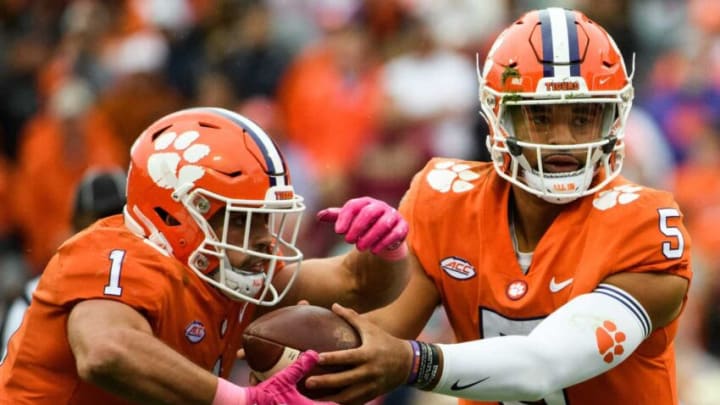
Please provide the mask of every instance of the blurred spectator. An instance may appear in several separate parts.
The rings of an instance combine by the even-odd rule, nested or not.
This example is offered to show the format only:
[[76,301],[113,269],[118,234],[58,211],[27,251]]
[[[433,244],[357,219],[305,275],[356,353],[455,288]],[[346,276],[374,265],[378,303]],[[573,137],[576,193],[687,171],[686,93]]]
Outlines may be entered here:
[[[659,124],[671,146],[676,163],[682,164],[687,158],[688,151],[693,148],[693,144],[700,140],[710,117],[720,116],[720,88],[708,87],[704,85],[692,85],[686,82],[677,87],[663,92],[660,86],[653,96],[649,97],[644,104],[647,110]],[[674,56],[668,54],[663,57],[663,63],[669,62],[667,58]],[[688,61],[682,63],[696,63]]]
[[31,24],[28,20],[25,8],[32,7],[24,2],[4,2],[0,12],[0,132],[0,149],[14,162],[20,133],[27,120],[34,114],[40,103],[38,91],[35,86],[38,72],[46,61],[55,43],[49,39],[52,35],[50,27],[44,27],[41,21],[35,21]]
[[361,22],[348,16],[337,16],[336,20],[327,16],[327,36],[319,43],[304,51],[296,60],[283,80],[279,96],[280,105],[287,131],[288,139],[296,143],[310,154],[313,165],[304,169],[312,171],[317,179],[323,205],[334,205],[345,199],[347,195],[347,179],[350,171],[357,163],[365,147],[376,135],[381,97],[379,68],[365,29]]
[[[153,19],[157,14],[152,12],[158,8],[145,7],[158,2],[126,0],[113,5],[110,1],[111,12],[118,13],[109,21],[113,22],[108,28],[101,44],[101,62],[103,67],[108,70],[113,78],[136,73],[151,73],[161,71],[167,60],[169,49],[167,38],[163,33],[158,22],[166,22],[161,17],[158,21]],[[173,10],[172,5],[182,4],[181,2],[167,0],[163,6],[168,10]],[[108,7],[108,2],[103,2],[104,7]]]
[[632,181],[652,187],[667,190],[672,190],[672,180],[669,175],[675,170],[675,165],[672,148],[655,121],[641,106],[635,105],[630,113],[625,128],[625,143],[626,149],[623,167],[623,175]]
[[67,191],[73,189],[87,168],[93,166],[111,166],[120,165],[124,159],[117,141],[105,122],[90,109],[95,97],[88,85],[82,80],[73,78],[62,84],[52,96],[46,112],[40,113],[29,122],[23,134],[17,170],[16,184],[22,185],[21,191],[14,194],[14,205],[18,225],[23,235],[24,253],[33,274],[38,274],[61,242],[71,234],[70,220],[72,213],[72,195]]
[[19,191],[13,181],[13,168],[6,157],[0,152],[0,201],[4,202],[0,207],[0,312],[5,301],[12,299],[21,293],[22,287],[26,272],[26,267],[19,250],[15,220],[10,202],[13,195]]
[[383,115],[385,126],[392,128],[402,128],[417,133],[414,141],[420,144],[429,144],[431,155],[467,158],[473,156],[477,147],[472,129],[473,120],[477,107],[477,79],[475,67],[465,56],[450,49],[438,47],[429,29],[423,20],[410,17],[401,33],[401,42],[405,44],[405,51],[388,61],[385,66],[382,82],[386,97]]
[[195,24],[182,30],[164,30],[168,43],[168,54],[162,74],[168,84],[186,99],[193,99],[196,95],[198,77],[207,71],[209,63],[206,56],[205,43],[206,36],[213,26],[213,12],[209,11],[198,16]]
[[293,54],[298,54],[309,44],[322,40],[327,34],[328,25],[334,25],[343,20],[349,15],[359,10],[368,0],[265,0],[272,16],[274,37],[283,44]]
[[[434,41],[442,48],[469,51],[472,57],[478,51],[477,47],[489,38],[493,38],[505,25],[510,16],[521,15],[517,13],[508,13],[508,7],[512,0],[479,1],[475,0],[447,0],[443,1],[427,0],[403,0],[399,2],[408,4],[407,8],[415,15],[424,20]],[[537,0],[533,0],[533,8],[538,8]]]
[[232,46],[222,58],[219,63],[222,71],[229,79],[235,94],[240,100],[256,96],[274,97],[277,89],[278,83],[289,63],[291,56],[281,43],[273,40],[269,10],[264,3],[250,0],[238,17],[232,37],[236,39],[228,45]]
[[[126,173],[120,168],[90,168],[85,173],[76,188],[73,199],[73,211],[71,221],[72,226],[71,233],[77,233],[99,219],[108,216],[121,213],[125,203],[125,193]],[[10,303],[5,312],[0,311],[0,363],[5,355],[5,348],[10,337],[19,326],[25,311],[30,303],[33,292],[39,280],[39,276],[30,280],[25,284],[23,294]]]
[[193,103],[198,106],[208,106],[221,107],[230,109],[234,109],[238,104],[238,100],[234,92],[229,78],[225,75],[216,71],[206,71],[199,76],[197,87],[196,96]]
[[13,189],[12,176],[12,168],[7,157],[0,153],[0,201],[4,202],[0,209],[0,252],[6,250],[5,246],[9,243],[10,235],[13,230],[13,219],[9,204],[6,202],[11,201],[11,197],[14,191]]
[[649,77],[644,104],[649,112],[656,120],[672,145],[675,158],[678,163],[683,163],[689,150],[702,134],[709,118],[720,115],[720,56],[720,17],[715,16],[720,13],[720,3],[712,0],[688,0],[686,28],[670,38],[669,42],[673,45],[662,54],[654,66]]

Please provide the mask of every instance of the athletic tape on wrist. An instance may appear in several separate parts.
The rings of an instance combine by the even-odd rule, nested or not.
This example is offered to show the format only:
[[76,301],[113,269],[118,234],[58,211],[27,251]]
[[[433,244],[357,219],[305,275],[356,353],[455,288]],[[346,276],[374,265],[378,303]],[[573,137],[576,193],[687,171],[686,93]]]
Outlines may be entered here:
[[222,378],[219,378],[212,404],[213,405],[235,405],[246,404],[248,403],[247,399],[249,394],[248,388],[236,385]]

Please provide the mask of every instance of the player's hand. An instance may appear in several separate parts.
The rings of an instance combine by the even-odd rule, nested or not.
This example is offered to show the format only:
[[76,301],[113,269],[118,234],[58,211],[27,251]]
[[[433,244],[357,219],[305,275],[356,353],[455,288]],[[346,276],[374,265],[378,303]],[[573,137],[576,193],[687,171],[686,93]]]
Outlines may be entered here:
[[341,208],[333,207],[319,211],[316,218],[322,222],[335,222],[334,229],[336,233],[344,235],[347,243],[355,244],[359,251],[369,250],[373,253],[387,260],[398,260],[404,258],[407,253],[407,248],[404,242],[408,232],[408,224],[396,210],[385,202],[369,197],[362,197],[348,200]]
[[412,362],[412,349],[408,341],[396,338],[387,333],[380,328],[351,309],[334,304],[332,310],[343,317],[355,327],[361,335],[362,345],[358,348],[340,351],[321,353],[319,364],[325,366],[336,365],[351,366],[349,370],[334,373],[311,376],[305,381],[306,387],[312,389],[322,388],[335,389],[343,389],[340,393],[322,399],[329,401],[345,404],[363,404],[405,383],[409,375]]
[[300,394],[297,390],[296,384],[318,363],[318,353],[314,351],[304,351],[294,363],[256,386],[252,387],[246,387],[248,391],[247,400],[248,404],[265,405],[290,404],[304,405],[323,404],[323,402],[314,401]]

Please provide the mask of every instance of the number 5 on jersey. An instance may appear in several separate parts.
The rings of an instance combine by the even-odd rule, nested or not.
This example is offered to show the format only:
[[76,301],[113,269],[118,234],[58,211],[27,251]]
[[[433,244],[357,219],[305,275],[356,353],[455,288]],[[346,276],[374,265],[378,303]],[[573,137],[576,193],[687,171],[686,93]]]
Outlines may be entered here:
[[678,210],[673,208],[663,208],[658,210],[660,231],[666,236],[677,239],[675,243],[667,242],[663,242],[662,247],[662,251],[664,256],[669,259],[677,259],[683,257],[685,241],[682,232],[676,227],[668,225],[668,219],[680,217],[680,214]]

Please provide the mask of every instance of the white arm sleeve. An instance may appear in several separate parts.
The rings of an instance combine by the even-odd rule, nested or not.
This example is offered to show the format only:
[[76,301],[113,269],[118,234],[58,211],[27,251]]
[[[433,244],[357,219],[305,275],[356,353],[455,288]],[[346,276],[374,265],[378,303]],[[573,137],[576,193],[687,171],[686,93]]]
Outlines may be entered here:
[[504,336],[448,345],[438,345],[443,354],[443,364],[442,375],[433,391],[457,397],[479,400],[519,400],[537,401],[557,391],[603,373],[625,360],[652,331],[651,322],[644,308],[630,295],[617,287],[602,283],[593,292],[575,297],[546,318],[527,336]]

